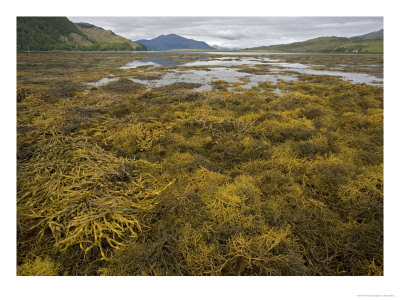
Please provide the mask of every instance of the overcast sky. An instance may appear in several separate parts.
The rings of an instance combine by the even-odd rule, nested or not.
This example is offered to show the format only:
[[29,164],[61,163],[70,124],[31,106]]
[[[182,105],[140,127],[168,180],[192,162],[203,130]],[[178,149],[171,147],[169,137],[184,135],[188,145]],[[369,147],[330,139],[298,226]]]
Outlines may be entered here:
[[114,32],[117,34],[132,40],[151,39],[163,34],[175,33],[184,37],[204,41],[212,46],[233,47],[250,47],[289,43],[322,36],[340,36],[349,37],[383,29],[383,17],[377,17],[67,17],[74,22],[87,22]]

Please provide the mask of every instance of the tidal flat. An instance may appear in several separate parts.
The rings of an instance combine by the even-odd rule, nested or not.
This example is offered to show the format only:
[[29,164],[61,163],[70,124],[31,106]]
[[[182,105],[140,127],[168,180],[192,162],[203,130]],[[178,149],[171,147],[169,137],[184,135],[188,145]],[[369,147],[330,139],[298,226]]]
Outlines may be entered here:
[[332,276],[343,275],[383,275],[383,54],[293,54],[250,52],[67,52],[17,53],[17,275],[278,275]]

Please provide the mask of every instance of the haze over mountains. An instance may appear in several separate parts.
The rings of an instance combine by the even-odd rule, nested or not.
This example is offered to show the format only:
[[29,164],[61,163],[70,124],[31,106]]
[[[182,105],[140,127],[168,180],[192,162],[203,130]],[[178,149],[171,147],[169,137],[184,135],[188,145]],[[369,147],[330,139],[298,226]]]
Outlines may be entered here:
[[216,48],[210,46],[206,43],[202,41],[197,41],[193,39],[189,39],[175,34],[169,34],[167,35],[161,35],[153,39],[148,39],[150,40],[145,39],[137,40],[136,42],[146,46],[148,50],[155,50],[153,51],[161,50],[184,49],[192,49],[211,50],[215,50]]

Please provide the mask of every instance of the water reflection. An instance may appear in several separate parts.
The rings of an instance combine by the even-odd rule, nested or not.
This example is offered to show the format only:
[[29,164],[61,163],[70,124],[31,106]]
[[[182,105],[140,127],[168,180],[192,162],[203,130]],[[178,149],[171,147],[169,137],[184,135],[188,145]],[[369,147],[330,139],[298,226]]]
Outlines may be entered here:
[[[131,80],[153,87],[170,84],[177,82],[202,83],[202,87],[196,89],[207,91],[211,90],[211,83],[215,80],[224,80],[231,84],[230,89],[237,87],[248,89],[258,85],[261,82],[269,81],[275,83],[279,80],[290,81],[297,80],[297,74],[323,75],[338,76],[345,80],[355,83],[364,83],[372,85],[382,85],[382,74],[375,74],[361,73],[340,71],[337,67],[350,68],[355,66],[340,65],[328,70],[313,69],[313,67],[321,67],[321,66],[282,62],[282,60],[266,57],[265,54],[246,52],[235,53],[225,52],[219,52],[220,57],[216,56],[206,56],[207,53],[203,52],[199,55],[180,53],[168,56],[169,59],[155,56],[147,57],[135,60],[120,68],[123,69],[134,69],[142,66],[155,67],[178,67],[176,68],[169,68],[167,72],[159,79],[142,80],[138,79]],[[116,80],[111,74],[110,76],[99,81],[89,84],[97,86]],[[380,66],[376,65],[366,66],[364,68],[379,70]],[[214,51],[208,54],[216,54]],[[293,73],[288,76],[287,72]],[[281,93],[278,89],[276,92]]]
[[203,84],[202,86],[194,90],[205,91],[210,91],[212,81],[217,80],[223,80],[232,83],[238,83],[237,85],[243,88],[248,89],[258,85],[258,83],[268,81],[275,83],[280,79],[286,81],[296,80],[296,76],[270,74],[262,75],[256,75],[243,72],[230,68],[218,67],[205,70],[194,70],[183,72],[172,71],[165,74],[161,79],[155,80],[148,80],[130,79],[139,83],[145,84],[151,87],[156,87],[171,84],[177,82],[186,82]]
[[157,57],[148,57],[143,59],[135,60],[120,68],[123,69],[129,69],[136,68],[142,66],[175,66],[184,64],[184,62],[177,60],[172,60],[174,59],[168,60],[163,58]]
[[[345,80],[350,81],[354,83],[364,83],[372,85],[377,85],[376,81],[380,81],[381,77],[375,74],[370,74],[351,72],[320,70],[310,69],[310,67],[315,67],[312,65],[307,65],[299,63],[278,63],[272,62],[267,65],[275,66],[284,67],[284,70],[294,72],[305,74],[314,75],[319,75],[338,76]],[[271,69],[271,71],[276,72],[282,71],[282,69]]]
[[263,64],[271,62],[278,61],[273,59],[267,58],[252,58],[244,57],[233,59],[230,57],[222,57],[220,58],[216,58],[212,60],[199,61],[195,61],[184,64],[184,66],[238,66],[247,65],[251,66]]

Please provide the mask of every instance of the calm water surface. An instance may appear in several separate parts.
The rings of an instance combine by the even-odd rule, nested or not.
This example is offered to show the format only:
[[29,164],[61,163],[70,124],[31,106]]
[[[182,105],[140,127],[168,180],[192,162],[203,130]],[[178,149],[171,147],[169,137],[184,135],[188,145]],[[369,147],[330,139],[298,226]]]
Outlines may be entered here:
[[[336,70],[342,68],[355,68],[351,65],[340,65],[330,68],[334,70],[315,70],[310,68],[317,67],[324,67],[317,65],[309,65],[298,63],[289,63],[273,58],[273,55],[285,55],[282,53],[227,52],[157,52],[149,51],[144,53],[151,54],[151,56],[142,58],[138,58],[127,64],[121,67],[121,69],[132,69],[147,66],[147,70],[162,70],[163,67],[168,67],[168,71],[159,79],[155,80],[148,80],[130,79],[132,80],[153,87],[169,84],[176,82],[186,82],[203,84],[198,90],[211,90],[211,82],[215,80],[224,80],[246,89],[256,86],[261,82],[269,81],[275,83],[279,80],[290,81],[298,79],[296,74],[325,75],[334,76],[338,76],[347,81],[354,83],[363,83],[373,85],[382,85],[382,75],[378,74],[347,72]],[[246,69],[240,71],[241,68],[255,68],[265,74],[261,75],[246,73]],[[93,84],[100,85],[115,80],[111,75],[109,78],[105,78]],[[379,71],[382,66],[375,65],[356,67]],[[290,55],[303,55],[299,54],[290,53]],[[286,74],[290,71],[290,75]]]

